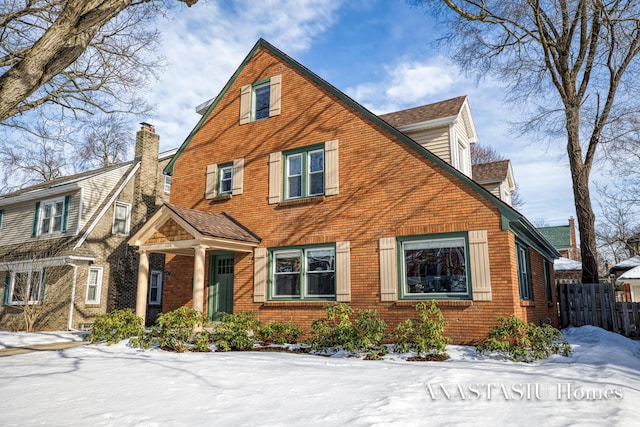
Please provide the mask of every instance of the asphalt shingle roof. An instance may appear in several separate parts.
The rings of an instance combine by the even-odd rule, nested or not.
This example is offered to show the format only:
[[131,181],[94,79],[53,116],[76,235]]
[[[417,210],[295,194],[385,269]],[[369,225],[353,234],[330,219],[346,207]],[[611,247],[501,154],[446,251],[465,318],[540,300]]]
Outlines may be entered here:
[[204,212],[172,205],[166,203],[165,205],[200,233],[207,236],[254,243],[260,243],[261,239],[255,234],[232,217],[224,212],[220,214]]
[[559,226],[541,227],[537,229],[553,246],[558,249],[567,248],[571,248],[571,234],[569,224],[564,226]]
[[396,128],[415,123],[428,121],[458,115],[467,97],[465,96],[458,97],[434,103],[412,108],[390,113],[377,116]]
[[480,182],[499,182],[503,181],[507,178],[509,167],[509,160],[502,160],[488,163],[478,164],[472,166],[472,175],[474,180]]

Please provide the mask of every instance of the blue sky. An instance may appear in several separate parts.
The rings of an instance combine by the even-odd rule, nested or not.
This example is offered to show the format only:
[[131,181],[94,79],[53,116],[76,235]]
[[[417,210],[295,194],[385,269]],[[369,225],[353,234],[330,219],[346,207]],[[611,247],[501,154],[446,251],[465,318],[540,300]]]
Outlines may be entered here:
[[511,161],[525,204],[520,210],[534,223],[544,221],[551,225],[566,224],[569,216],[575,216],[570,178],[562,141],[550,144],[511,134],[509,123],[517,119],[509,105],[503,104],[504,90],[497,82],[489,80],[479,82],[464,76],[447,58],[447,49],[436,49],[432,43],[438,36],[438,28],[425,10],[410,6],[403,0],[264,0],[259,2],[252,0],[201,0],[195,6],[174,11],[169,18],[158,21],[162,36],[162,53],[169,64],[150,89],[149,97],[156,105],[155,115],[149,118],[161,136],[161,149],[178,148],[198,121],[195,106],[217,95],[258,39],[262,37],[353,98],[375,113],[380,114],[439,101],[461,95],[468,95],[481,145],[490,145]]

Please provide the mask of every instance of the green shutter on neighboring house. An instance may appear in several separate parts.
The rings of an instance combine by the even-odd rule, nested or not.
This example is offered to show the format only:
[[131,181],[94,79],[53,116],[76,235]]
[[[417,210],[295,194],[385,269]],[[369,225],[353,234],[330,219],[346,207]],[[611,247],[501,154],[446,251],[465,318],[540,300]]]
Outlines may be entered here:
[[7,305],[9,296],[10,278],[10,272],[6,270],[4,289],[3,288],[2,306]]
[[40,204],[39,200],[35,205],[34,219],[32,229],[32,237],[34,237],[37,235],[39,218]]
[[3,216],[4,212],[4,211],[5,210],[0,210],[0,235],[2,231]]
[[61,232],[66,232],[67,230],[68,224],[69,208],[71,196],[67,195],[64,199],[63,215],[62,228]]
[[41,286],[39,298],[40,305],[43,305],[45,300],[47,287],[46,284],[46,268],[43,267],[42,271],[41,272]]

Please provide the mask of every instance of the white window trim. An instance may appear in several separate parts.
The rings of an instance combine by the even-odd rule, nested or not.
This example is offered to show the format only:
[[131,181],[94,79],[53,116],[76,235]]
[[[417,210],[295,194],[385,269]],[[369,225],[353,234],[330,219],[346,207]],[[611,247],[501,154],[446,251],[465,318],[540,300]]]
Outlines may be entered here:
[[457,152],[458,162],[458,169],[463,173],[469,177],[469,169],[470,171],[468,159],[469,153],[469,146],[461,138],[457,138],[456,148]]
[[[149,287],[148,300],[148,304],[156,306],[161,305],[162,296],[163,278],[163,272],[158,270],[151,270],[149,276]],[[151,286],[152,280],[151,282],[153,276],[157,276],[157,300],[151,301]]]
[[[318,147],[283,153],[284,163],[284,200],[293,200],[313,197],[324,196],[327,192],[327,166],[326,151],[325,147],[317,148]],[[323,166],[321,172],[323,175],[323,187],[322,192],[311,194],[311,167],[311,153],[323,152]],[[300,155],[301,169],[300,175],[301,179],[301,192],[300,196],[290,196],[289,178],[296,175],[290,175],[289,166],[290,166],[289,159]],[[317,171],[313,173],[318,173],[321,171]]]
[[[270,276],[270,293],[271,300],[300,300],[331,299],[336,298],[338,285],[336,276],[337,272],[337,265],[336,248],[331,246],[327,246],[296,248],[283,248],[271,251],[272,266]],[[307,290],[307,265],[307,251],[318,251],[320,250],[328,250],[333,251],[334,261],[334,270],[326,270],[328,272],[333,271],[334,275],[334,294],[308,295]],[[297,253],[300,257],[300,270],[298,273],[300,277],[300,295],[276,295],[275,288],[275,278],[276,274],[275,269],[275,260],[277,254],[288,254]]]
[[164,193],[169,194],[170,194],[171,184],[171,176],[169,175],[164,175]]
[[[103,267],[99,266],[93,266],[89,267],[87,275],[87,283],[86,298],[85,300],[86,304],[100,304],[101,296],[101,292],[103,276]],[[92,269],[98,272],[97,280],[95,285],[96,289],[95,299],[91,300],[89,298],[89,289],[91,285],[90,283],[91,273]]]
[[[23,301],[14,301],[13,299],[15,284],[15,277],[16,273],[28,273],[28,278],[29,288],[27,293],[30,294],[31,285],[31,278],[34,271],[40,272],[40,281],[38,284],[38,296],[42,298],[42,286],[44,277],[42,268],[38,270],[28,269],[23,270],[15,270],[10,272],[10,286],[7,304],[15,306],[23,305],[26,303]],[[31,305],[40,303],[40,298],[34,300],[29,300],[27,304]]]
[[[112,227],[112,234],[117,235],[129,235],[130,230],[131,212],[131,204],[127,202],[120,201],[116,201],[114,204],[113,216]],[[116,220],[116,211],[118,206],[124,206],[126,209],[126,218],[125,229],[124,233],[116,232],[116,226],[115,228]]]
[[[225,164],[224,166],[220,165],[218,167],[218,182],[217,195],[228,195],[232,194],[233,190],[233,181],[234,171],[233,164]],[[230,170],[230,175],[229,179],[224,180],[229,182],[229,191],[223,191],[223,176],[225,170]]]
[[[38,235],[49,235],[58,234],[62,233],[64,217],[64,204],[65,198],[61,196],[60,198],[45,200],[40,203],[40,209],[38,217]],[[43,222],[45,209],[50,203],[52,207],[52,214],[49,220],[49,231],[45,232],[43,230]],[[55,231],[54,228],[55,219],[57,212],[55,208],[56,204],[62,202],[62,211],[60,214],[60,230]]]

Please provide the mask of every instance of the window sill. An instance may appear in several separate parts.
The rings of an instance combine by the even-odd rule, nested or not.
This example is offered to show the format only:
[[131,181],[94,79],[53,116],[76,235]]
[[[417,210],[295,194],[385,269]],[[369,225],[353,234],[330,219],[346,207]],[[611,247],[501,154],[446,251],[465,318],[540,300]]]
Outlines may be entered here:
[[232,198],[232,194],[226,194],[222,195],[216,196],[208,200],[212,203],[223,202],[231,199]]
[[285,200],[278,203],[277,207],[285,207],[305,204],[320,203],[325,200],[325,195],[309,197],[289,200]]
[[412,306],[412,307],[421,302],[426,302],[435,301],[438,307],[468,307],[473,305],[473,300],[448,300],[426,299],[421,299],[419,300],[400,300],[395,302],[395,305],[401,307],[408,306]]
[[534,307],[536,306],[535,301],[529,300],[521,300],[520,302],[520,306],[523,307]]
[[335,300],[328,300],[308,301],[291,300],[287,301],[268,301],[263,303],[263,306],[268,307],[315,307],[322,308],[325,304],[335,302]]

